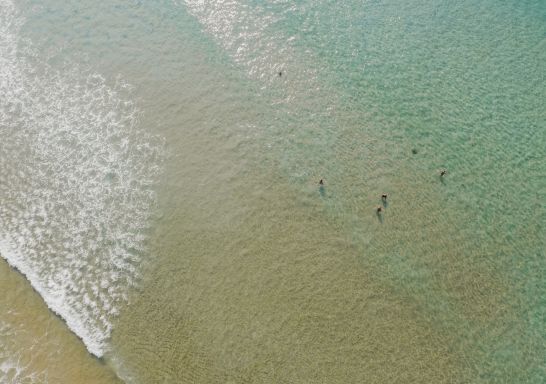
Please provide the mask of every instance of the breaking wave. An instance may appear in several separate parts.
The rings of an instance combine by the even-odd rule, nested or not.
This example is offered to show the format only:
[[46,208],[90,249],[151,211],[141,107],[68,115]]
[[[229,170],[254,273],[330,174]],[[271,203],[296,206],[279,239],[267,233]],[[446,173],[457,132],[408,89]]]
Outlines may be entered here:
[[139,265],[146,256],[146,242],[152,207],[156,199],[154,189],[161,166],[163,143],[161,138],[148,134],[138,127],[139,110],[130,97],[130,86],[118,80],[112,86],[99,74],[70,62],[57,69],[39,59],[30,42],[19,36],[24,21],[11,1],[1,0],[0,6],[0,181],[0,254],[13,266],[23,273],[53,311],[60,315],[94,355],[100,356],[105,353],[113,319],[127,300],[128,290],[138,281]]

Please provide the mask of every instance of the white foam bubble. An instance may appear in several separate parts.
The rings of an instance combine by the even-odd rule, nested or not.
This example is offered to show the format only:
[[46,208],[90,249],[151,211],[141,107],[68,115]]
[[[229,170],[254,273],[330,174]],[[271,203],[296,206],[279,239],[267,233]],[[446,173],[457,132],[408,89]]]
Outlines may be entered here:
[[[15,350],[8,345],[3,344],[0,350],[0,383],[5,384],[32,383],[42,383],[47,382],[47,373],[43,371],[41,372],[32,371],[24,361],[21,351]],[[18,330],[0,320],[0,339],[4,340],[7,338],[17,337]]]
[[2,361],[0,365],[0,382],[7,384],[14,384],[19,383],[23,381],[23,378],[27,382],[33,383],[37,381],[33,379],[33,375],[26,375],[25,370],[16,359],[10,358]]
[[61,316],[72,330],[81,337],[90,352],[98,356],[103,355],[112,326],[112,320],[126,301],[128,289],[137,282],[139,265],[146,254],[146,234],[148,230],[151,208],[155,201],[153,188],[159,172],[162,147],[162,140],[145,133],[137,126],[139,110],[126,94],[129,86],[119,80],[111,87],[102,76],[71,62],[57,69],[40,60],[30,42],[20,38],[20,28],[24,21],[11,1],[3,0],[0,4],[0,143],[0,254],[25,275],[50,308]]

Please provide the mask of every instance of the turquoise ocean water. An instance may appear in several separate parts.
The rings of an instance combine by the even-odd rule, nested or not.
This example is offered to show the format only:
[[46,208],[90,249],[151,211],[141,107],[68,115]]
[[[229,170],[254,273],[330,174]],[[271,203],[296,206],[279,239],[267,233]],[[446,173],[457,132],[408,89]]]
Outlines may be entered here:
[[[229,382],[354,383],[358,382],[543,383],[546,379],[546,1],[244,1],[234,0],[112,1],[108,2],[0,0],[0,255],[31,283],[3,304],[0,320],[0,382],[46,382],[61,366],[33,362],[24,329],[14,333],[13,313],[24,310],[27,291],[33,290],[88,350],[88,358],[107,370],[126,383]],[[60,346],[70,338],[59,333]]]

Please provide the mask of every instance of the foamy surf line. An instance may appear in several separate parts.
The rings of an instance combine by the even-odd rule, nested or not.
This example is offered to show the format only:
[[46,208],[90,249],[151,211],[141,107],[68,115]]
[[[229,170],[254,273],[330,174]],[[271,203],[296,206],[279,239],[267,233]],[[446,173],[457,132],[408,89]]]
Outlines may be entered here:
[[73,311],[69,306],[65,305],[61,296],[56,295],[48,290],[41,281],[41,277],[24,262],[24,258],[11,248],[9,241],[0,236],[0,256],[6,260],[10,266],[20,272],[28,280],[31,285],[40,295],[46,304],[52,311],[63,319],[70,330],[78,336],[84,343],[89,352],[98,357],[101,357],[104,350],[104,347],[97,336],[92,333],[79,318],[78,314]]
[[12,2],[0,1],[0,108],[0,243],[0,254],[11,266],[23,273],[52,311],[62,317],[70,329],[80,337],[90,352],[99,357],[105,354],[114,319],[128,300],[128,291],[138,282],[140,265],[147,256],[146,241],[152,207],[155,203],[154,186],[160,173],[163,143],[162,139],[148,134],[137,127],[139,111],[130,97],[130,87],[119,80],[112,86],[107,85],[104,77],[75,63],[66,63],[60,68],[53,68],[41,59],[29,41],[20,37],[20,28],[25,22]]

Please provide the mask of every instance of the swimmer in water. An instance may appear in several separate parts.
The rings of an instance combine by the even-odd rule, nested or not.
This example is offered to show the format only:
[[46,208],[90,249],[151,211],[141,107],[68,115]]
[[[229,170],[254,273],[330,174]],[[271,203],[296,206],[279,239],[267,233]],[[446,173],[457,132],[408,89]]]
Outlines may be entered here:
[[382,200],[385,201],[387,200],[387,194],[382,194],[381,197]]
[[443,169],[442,171],[441,169],[440,176],[441,177],[442,177],[446,175],[447,174],[447,170]]
[[320,185],[324,185],[324,183],[323,179],[320,179],[319,184]]
[[377,214],[380,214],[382,211],[382,207],[380,206],[379,205],[376,209]]

